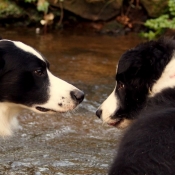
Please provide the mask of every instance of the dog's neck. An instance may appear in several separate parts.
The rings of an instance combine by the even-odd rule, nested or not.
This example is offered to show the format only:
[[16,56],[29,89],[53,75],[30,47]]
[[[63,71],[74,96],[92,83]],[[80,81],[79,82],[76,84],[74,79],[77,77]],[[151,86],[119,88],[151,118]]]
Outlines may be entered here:
[[167,65],[164,70],[161,76],[156,82],[153,86],[151,92],[150,91],[150,96],[152,97],[159,93],[168,88],[174,88],[175,86],[175,55],[174,55],[171,60]]
[[0,135],[6,137],[4,136],[9,136],[13,134],[13,130],[18,128],[18,122],[16,118],[17,114],[23,109],[19,107],[18,107],[14,104],[13,103],[1,102],[0,105]]

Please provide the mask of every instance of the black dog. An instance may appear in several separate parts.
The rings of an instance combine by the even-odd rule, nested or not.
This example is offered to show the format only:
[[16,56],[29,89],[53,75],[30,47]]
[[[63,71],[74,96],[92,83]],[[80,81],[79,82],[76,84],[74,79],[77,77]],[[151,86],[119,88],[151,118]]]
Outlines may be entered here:
[[[97,115],[110,124],[115,125],[121,125],[126,120],[133,121],[131,120],[136,119],[127,130],[122,139],[115,159],[109,172],[109,175],[175,175],[175,51],[175,42],[171,40],[163,39],[156,41],[152,41],[139,45],[123,54],[119,62],[116,77],[116,86],[112,94],[97,111]],[[114,103],[109,111],[106,107],[110,104]]]
[[12,130],[18,126],[17,121],[15,117],[18,112],[22,109],[26,108],[34,111],[42,113],[46,113],[65,112],[74,108],[80,103],[81,103],[84,97],[84,93],[75,87],[56,77],[49,71],[49,64],[47,60],[37,51],[31,47],[20,42],[7,40],[0,40],[0,136],[6,136],[12,134]]

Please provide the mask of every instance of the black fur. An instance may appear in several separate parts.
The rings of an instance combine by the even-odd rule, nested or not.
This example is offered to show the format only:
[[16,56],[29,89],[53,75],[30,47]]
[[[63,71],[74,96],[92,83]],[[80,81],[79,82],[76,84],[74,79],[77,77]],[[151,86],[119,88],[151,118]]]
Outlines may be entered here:
[[[145,43],[139,45],[123,54],[119,61],[117,74],[116,75],[117,87],[115,92],[120,101],[120,107],[111,118],[115,119],[116,118],[122,118],[133,119],[137,117],[138,112],[142,109],[145,104],[146,99],[148,94],[156,80],[158,80],[163,70],[172,57],[173,52],[175,47],[175,42],[171,40],[161,39],[157,41],[152,41]],[[122,84],[125,88],[120,88]]]
[[[46,70],[47,66],[48,68],[47,62],[41,60],[31,53],[25,51],[15,46],[13,42],[5,41],[1,42],[0,43],[0,56],[1,54],[0,61],[0,102],[11,102],[28,106],[30,106],[34,104],[41,104],[45,103],[48,99],[48,92],[49,83],[48,76]],[[38,69],[39,70],[40,70],[42,74],[41,76],[37,74]],[[41,95],[41,91],[42,93],[44,95]]]
[[174,41],[162,39],[161,40],[148,42],[140,45],[124,54],[119,62],[118,71],[116,77],[118,83],[120,81],[125,83],[125,92],[119,92],[120,90],[116,92],[121,98],[121,102],[123,105],[123,113],[133,118],[138,118],[127,130],[122,139],[119,147],[118,152],[110,169],[109,175],[175,175],[175,88],[167,88],[154,96],[147,98],[149,89],[151,89],[156,80],[159,79],[165,67],[172,57],[175,47]]
[[24,109],[29,109],[36,112],[41,113],[49,113],[66,112],[75,108],[78,104],[82,102],[85,94],[74,86],[58,78],[51,73],[49,69],[49,64],[45,58],[37,51],[33,48],[21,42],[17,41],[5,40],[0,40],[0,136],[9,136],[13,134],[13,130],[17,129],[19,125],[16,117],[18,113]]

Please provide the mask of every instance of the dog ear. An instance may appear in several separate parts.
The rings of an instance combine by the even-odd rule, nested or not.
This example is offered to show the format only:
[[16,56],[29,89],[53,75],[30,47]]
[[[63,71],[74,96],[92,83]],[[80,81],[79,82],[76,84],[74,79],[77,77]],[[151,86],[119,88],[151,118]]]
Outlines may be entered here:
[[149,84],[149,80],[151,75],[152,75],[152,61],[155,61],[151,58],[155,56],[150,54],[154,54],[151,52],[153,51],[149,52],[150,48],[151,47],[147,44],[140,44],[134,48],[127,51],[122,55],[119,61],[117,73],[117,77],[119,77],[115,79],[120,79],[120,80],[129,84],[134,87],[139,86],[140,88],[140,89],[146,86],[146,84]]

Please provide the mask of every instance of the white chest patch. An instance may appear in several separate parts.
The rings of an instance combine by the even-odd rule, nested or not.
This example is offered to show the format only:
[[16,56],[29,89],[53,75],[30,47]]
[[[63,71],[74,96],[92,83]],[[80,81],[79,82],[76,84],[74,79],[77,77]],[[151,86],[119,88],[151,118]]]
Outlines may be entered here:
[[161,76],[153,86],[152,88],[152,92],[151,92],[150,96],[153,96],[158,93],[167,88],[171,88],[175,87],[175,55],[174,55],[171,60],[167,65],[164,70]]

